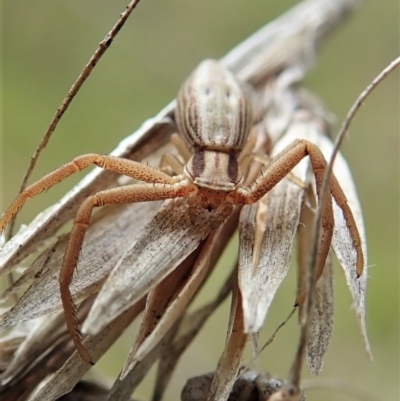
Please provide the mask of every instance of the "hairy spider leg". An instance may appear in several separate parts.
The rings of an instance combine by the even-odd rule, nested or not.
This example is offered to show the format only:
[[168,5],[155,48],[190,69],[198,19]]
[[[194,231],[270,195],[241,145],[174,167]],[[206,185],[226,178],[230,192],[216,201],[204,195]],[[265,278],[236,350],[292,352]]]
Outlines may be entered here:
[[77,316],[77,309],[73,302],[69,286],[70,287],[75,269],[77,265],[85,234],[90,221],[93,208],[108,205],[122,204],[147,201],[161,200],[189,196],[193,189],[193,185],[186,179],[182,179],[181,182],[173,184],[136,184],[105,190],[87,198],[80,206],[75,217],[68,244],[65,252],[60,275],[60,292],[68,329],[71,335],[76,348],[83,359],[89,363],[93,363],[91,356],[82,343],[82,337],[79,330],[79,322]]
[[[262,172],[259,178],[249,187],[242,186],[232,193],[231,197],[234,203],[243,204],[251,204],[256,202],[268,192],[286,176],[304,157],[309,156],[314,174],[316,183],[318,200],[321,196],[320,192],[322,185],[325,171],[327,167],[327,163],[320,149],[314,144],[305,140],[296,140],[273,159],[271,161]],[[347,203],[346,197],[333,173],[330,180],[330,191],[338,205],[341,208],[352,238],[353,245],[357,253],[356,272],[359,277],[363,271],[364,259],[361,244],[361,239],[352,213]],[[322,224],[323,231],[317,263],[316,280],[321,276],[330,247],[332,241],[334,222],[332,202],[332,197],[327,197],[326,203],[323,207]],[[304,302],[305,296],[304,294],[298,297],[296,304],[300,304]]]
[[147,182],[173,184],[180,179],[177,177],[171,177],[159,170],[154,168],[131,160],[110,156],[106,156],[95,154],[86,154],[75,158],[69,162],[45,176],[33,184],[29,186],[18,196],[0,219],[0,233],[2,232],[13,217],[22,207],[29,198],[32,198],[45,191],[73,174],[81,171],[91,165],[96,165],[102,168],[137,179],[138,180]]

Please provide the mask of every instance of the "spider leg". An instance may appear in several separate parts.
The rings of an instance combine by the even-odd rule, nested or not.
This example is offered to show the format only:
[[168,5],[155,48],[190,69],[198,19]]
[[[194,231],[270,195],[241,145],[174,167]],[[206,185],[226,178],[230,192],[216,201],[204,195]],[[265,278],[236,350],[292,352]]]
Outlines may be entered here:
[[257,142],[257,134],[255,130],[253,128],[250,133],[244,147],[241,152],[238,158],[239,163],[240,163],[251,154]]
[[0,219],[0,233],[3,231],[12,218],[21,208],[28,199],[32,198],[62,181],[73,174],[82,170],[91,165],[96,165],[102,168],[146,182],[173,184],[183,177],[171,177],[161,171],[146,165],[126,159],[110,156],[104,156],[96,154],[87,154],[77,157],[68,163],[55,170],[28,187],[18,196]]
[[168,153],[166,153],[162,155],[160,162],[160,169],[165,172],[168,171],[168,167],[176,174],[183,174],[184,170],[184,165],[180,162],[178,158]]
[[186,163],[191,158],[192,154],[181,137],[181,136],[176,133],[173,133],[170,138],[171,143],[173,144],[180,154],[185,162]]
[[[287,175],[304,157],[309,156],[315,177],[317,190],[318,199],[320,199],[320,192],[327,163],[322,153],[316,145],[304,140],[296,140],[293,144],[287,147],[270,162],[257,180],[249,187],[240,187],[230,195],[234,203],[239,204],[251,204],[256,202],[267,193]],[[356,272],[359,277],[363,271],[364,260],[361,245],[361,239],[352,213],[347,203],[346,197],[333,173],[330,180],[330,191],[342,211],[351,235],[354,247],[357,253]],[[333,233],[334,220],[332,206],[332,200],[329,196],[327,202],[324,206],[322,222],[323,231],[317,264],[317,279],[321,275],[330,246]]]
[[91,356],[82,343],[82,337],[79,328],[79,323],[69,287],[72,281],[74,271],[77,265],[85,233],[89,224],[93,208],[108,205],[160,200],[188,196],[193,190],[193,185],[184,179],[180,182],[173,185],[169,184],[138,184],[104,190],[88,198],[81,204],[75,217],[67,248],[65,252],[59,280],[60,280],[60,293],[68,329],[78,352],[86,362],[93,364]]
[[[261,154],[253,153],[252,153],[247,156],[254,158],[253,159],[264,165],[268,165],[273,159],[270,156]],[[304,189],[306,188],[306,184],[301,180],[294,174],[290,171],[286,176],[286,178],[293,182],[295,184]]]

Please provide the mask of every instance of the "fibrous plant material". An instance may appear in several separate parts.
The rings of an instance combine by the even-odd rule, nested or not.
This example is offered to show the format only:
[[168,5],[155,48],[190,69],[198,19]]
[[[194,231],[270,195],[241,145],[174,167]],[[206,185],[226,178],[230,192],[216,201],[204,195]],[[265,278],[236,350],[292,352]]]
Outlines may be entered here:
[[[172,367],[211,313],[213,308],[199,310],[197,315],[187,312],[187,307],[214,267],[215,263],[237,225],[239,209],[235,211],[226,223],[215,231],[207,210],[198,210],[194,220],[191,207],[183,200],[166,202],[157,210],[158,204],[135,204],[116,208],[99,213],[88,230],[78,268],[79,274],[74,277],[70,289],[76,304],[104,288],[83,328],[91,334],[84,342],[95,362],[144,306],[144,296],[147,300],[141,330],[125,367],[110,393],[110,399],[128,399],[133,389],[157,359],[171,358]],[[331,156],[332,145],[326,137],[329,130],[329,115],[314,97],[298,86],[306,72],[317,45],[334,25],[340,22],[344,12],[353,9],[355,1],[332,2],[309,0],[266,27],[224,58],[221,63],[233,70],[239,79],[252,85],[253,93],[255,152],[261,155],[249,173],[250,178],[256,176],[261,164],[269,164],[269,158],[294,141],[301,139],[314,143],[321,148],[326,160]],[[211,387],[216,398],[226,400],[238,373],[246,335],[255,333],[261,328],[276,290],[287,273],[293,241],[300,221],[302,204],[313,201],[312,182],[308,165],[305,161],[254,206],[245,206],[239,215],[241,236],[237,278],[226,347]],[[16,306],[4,315],[0,325],[4,329],[60,308],[58,277],[61,258],[65,251],[66,238],[51,245],[53,252],[49,252],[46,241],[51,241],[56,231],[75,214],[80,203],[91,194],[118,184],[116,175],[97,170],[89,175],[51,210],[47,211],[0,249],[0,272],[9,272],[41,246],[44,250],[18,282],[18,288],[32,284]],[[336,171],[340,185],[350,187],[346,192],[361,238],[363,261],[356,274],[357,251],[347,231],[346,222],[339,207],[334,203],[335,223],[333,247],[341,251],[343,269],[347,272],[358,315],[365,338],[364,310],[366,277],[366,255],[363,225],[357,198],[350,177]],[[173,127],[175,102],[170,104],[155,118],[146,122],[140,130],[120,144],[112,155],[136,160],[151,159],[156,167],[159,163],[160,155],[173,149],[168,143]],[[37,400],[52,399],[72,389],[89,366],[75,352],[67,361],[57,358],[57,363],[44,371],[44,375],[51,375],[61,367],[35,396]],[[317,314],[332,297],[329,287],[331,270],[326,266],[321,272],[321,292],[317,299],[315,332],[323,331],[327,334],[322,347],[310,340],[307,356],[311,370],[319,371],[332,326],[331,313]],[[2,374],[3,392],[31,377],[32,354],[24,350],[26,357],[17,373],[6,369]],[[171,374],[167,369],[160,369],[154,399],[160,399]],[[73,349],[69,342],[58,352],[58,356],[71,354]],[[40,334],[38,330],[29,328],[29,340]],[[348,172],[345,162],[334,165]],[[136,239],[131,246],[123,238]],[[302,278],[308,272],[300,268]],[[347,248],[341,245],[344,236]],[[133,219],[136,224],[129,224],[128,219]],[[34,356],[46,360],[46,355]],[[109,274],[116,264],[118,269]],[[54,340],[53,348],[60,345]]]

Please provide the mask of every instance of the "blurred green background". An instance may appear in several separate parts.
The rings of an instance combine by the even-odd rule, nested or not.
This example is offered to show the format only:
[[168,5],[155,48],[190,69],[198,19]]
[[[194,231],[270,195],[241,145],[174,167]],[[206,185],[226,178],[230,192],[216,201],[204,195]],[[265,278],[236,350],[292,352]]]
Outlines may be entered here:
[[[257,29],[294,5],[297,1],[181,0],[143,0],[70,107],[51,140],[36,169],[34,178],[38,178],[73,157],[86,152],[108,153],[123,138],[156,113],[174,97],[181,82],[200,61],[207,57],[218,58]],[[365,216],[369,250],[370,279],[368,288],[367,321],[375,361],[371,363],[364,352],[344,278],[336,265],[336,307],[334,335],[321,377],[341,380],[365,389],[382,400],[393,400],[399,397],[399,121],[399,73],[389,77],[374,93],[362,108],[353,124],[343,149],[354,174]],[[3,58],[2,62],[3,106],[1,169],[1,212],[16,195],[29,159],[66,93],[95,49],[126,5],[127,0],[45,1],[3,0]],[[306,85],[318,94],[337,117],[337,128],[353,102],[370,81],[399,53],[399,13],[397,0],[367,1],[358,12],[331,36],[321,49],[316,65],[307,78]],[[168,392],[168,400],[177,400],[186,378],[213,370],[223,349],[229,306],[227,301],[218,311],[181,361]],[[280,333],[258,362],[257,368],[286,378],[297,339],[297,325],[294,318]],[[295,285],[293,272],[280,290],[261,338],[267,338],[289,312],[294,298]],[[19,221],[28,222],[38,212],[55,201],[81,177],[74,177],[32,202],[24,210]],[[131,330],[99,364],[102,371],[111,376],[116,376],[134,336]],[[348,400],[347,396],[321,390],[309,392],[308,400]],[[150,379],[137,392],[137,399],[149,399]],[[227,271],[221,265],[210,291],[217,289]]]

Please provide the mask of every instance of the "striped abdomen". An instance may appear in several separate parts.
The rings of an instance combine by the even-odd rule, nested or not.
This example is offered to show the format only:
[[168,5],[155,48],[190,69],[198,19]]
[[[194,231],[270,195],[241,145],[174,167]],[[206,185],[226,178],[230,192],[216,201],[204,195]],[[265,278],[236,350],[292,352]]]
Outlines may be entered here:
[[219,151],[232,154],[238,154],[242,149],[247,139],[251,124],[251,108],[250,101],[246,93],[231,72],[227,70],[214,60],[204,60],[185,82],[179,92],[176,113],[176,119],[179,130],[185,139],[190,148],[194,151],[198,149]]

